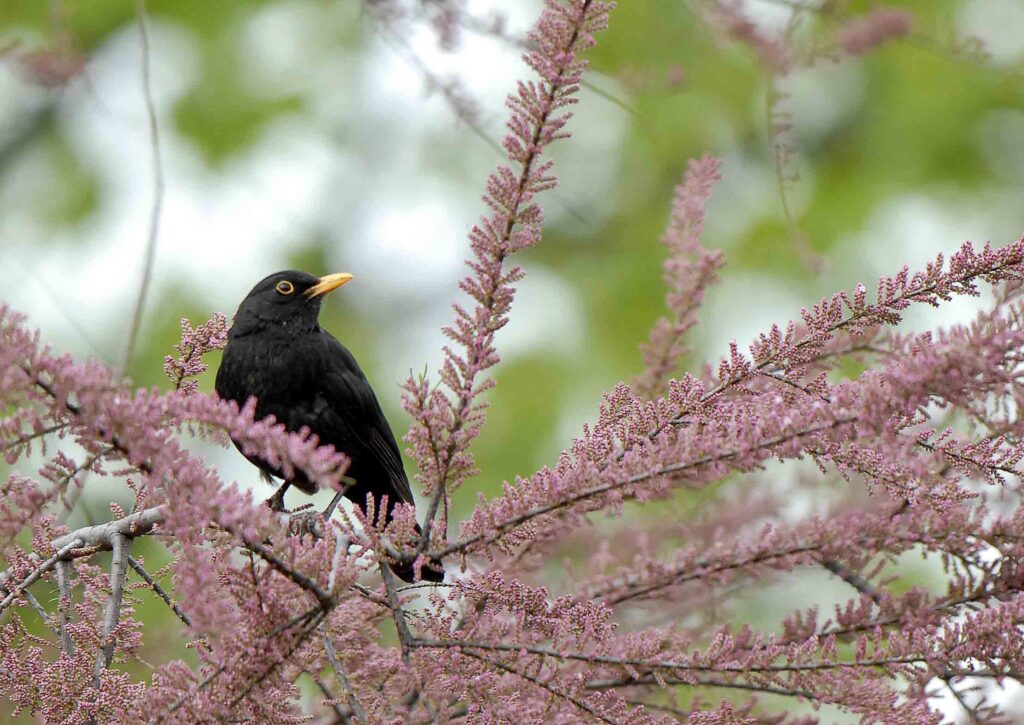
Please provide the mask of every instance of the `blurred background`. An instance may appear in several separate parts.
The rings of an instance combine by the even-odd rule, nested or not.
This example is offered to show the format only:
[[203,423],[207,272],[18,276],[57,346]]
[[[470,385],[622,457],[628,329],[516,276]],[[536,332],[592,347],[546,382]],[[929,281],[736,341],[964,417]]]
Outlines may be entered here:
[[[409,424],[400,406],[400,384],[411,371],[435,370],[468,245],[465,234],[485,210],[480,198],[486,176],[501,160],[505,94],[528,73],[520,58],[524,36],[539,13],[540,2],[386,0],[156,0],[148,4],[148,54],[132,0],[3,0],[0,20],[0,301],[26,313],[54,348],[122,367],[141,280],[156,190],[144,66],[157,120],[162,190],[156,256],[138,342],[126,373],[141,386],[168,385],[160,366],[179,339],[182,316],[197,324],[220,310],[230,316],[255,281],[282,268],[352,272],[356,279],[326,303],[321,322],[351,348],[369,375],[399,437]],[[540,200],[546,215],[543,243],[516,259],[526,270],[509,326],[497,338],[502,357],[487,426],[475,450],[484,474],[457,495],[453,521],[464,517],[478,494],[494,495],[501,482],[553,462],[583,422],[594,417],[602,392],[640,372],[639,346],[664,308],[659,237],[687,159],[711,152],[725,162],[705,227],[704,244],[727,252],[723,282],[708,295],[689,368],[716,362],[733,338],[742,345],[775,322],[784,324],[823,296],[923,262],[968,240],[1004,244],[1024,232],[1024,6],[1020,0],[921,0],[888,4],[913,14],[911,33],[862,58],[837,52],[831,38],[876,3],[750,0],[740,7],[764,34],[786,33],[800,59],[794,71],[774,76],[750,45],[738,42],[708,18],[699,1],[622,2],[595,49],[568,140],[553,147],[560,187]],[[210,452],[226,478],[261,486],[253,468],[231,449]],[[99,487],[87,490],[82,517],[105,517],[109,496]],[[971,314],[970,304],[943,310],[943,321]],[[910,326],[926,326],[938,318],[912,312]]]

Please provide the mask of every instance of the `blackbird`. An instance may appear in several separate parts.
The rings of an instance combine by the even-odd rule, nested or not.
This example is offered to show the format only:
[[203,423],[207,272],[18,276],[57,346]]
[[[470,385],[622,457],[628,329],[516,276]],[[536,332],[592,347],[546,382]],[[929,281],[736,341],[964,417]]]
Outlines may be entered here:
[[[378,504],[387,496],[385,520],[389,520],[396,505],[415,503],[394,436],[372,388],[350,351],[319,325],[318,318],[323,296],[353,279],[347,272],[319,277],[292,270],[274,273],[258,283],[239,305],[216,378],[215,390],[222,399],[236,401],[240,406],[255,396],[257,420],[271,415],[289,431],[298,431],[304,426],[319,438],[320,445],[330,444],[351,459],[345,475],[354,480],[344,495],[365,510],[368,492]],[[290,485],[312,495],[317,486],[298,470],[267,502],[273,508],[284,510],[283,495]],[[266,479],[285,478],[283,471],[259,456],[246,454],[247,459],[259,468]],[[441,582],[444,573],[439,561],[422,567],[422,579]],[[393,567],[397,576],[411,582],[414,568],[406,564]]]

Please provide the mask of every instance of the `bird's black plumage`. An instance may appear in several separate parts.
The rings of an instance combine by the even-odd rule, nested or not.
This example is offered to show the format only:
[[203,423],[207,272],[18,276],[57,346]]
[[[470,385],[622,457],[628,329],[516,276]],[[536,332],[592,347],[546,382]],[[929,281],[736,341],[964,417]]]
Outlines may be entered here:
[[[393,433],[369,383],[352,354],[336,338],[319,326],[318,318],[323,294],[351,280],[351,275],[331,275],[321,278],[299,271],[284,271],[267,276],[251,290],[238,308],[216,378],[216,391],[222,399],[235,401],[240,405],[255,396],[257,420],[271,415],[289,431],[298,431],[305,425],[323,444],[330,444],[352,460],[346,474],[356,482],[345,492],[347,497],[364,509],[368,492],[378,502],[387,495],[387,518],[398,503],[415,504]],[[246,455],[266,475],[284,478],[282,471],[258,456]],[[287,483],[311,494],[316,485],[298,471]],[[440,581],[444,573],[423,566],[422,578]],[[410,581],[413,569],[408,566],[394,569],[399,576]]]

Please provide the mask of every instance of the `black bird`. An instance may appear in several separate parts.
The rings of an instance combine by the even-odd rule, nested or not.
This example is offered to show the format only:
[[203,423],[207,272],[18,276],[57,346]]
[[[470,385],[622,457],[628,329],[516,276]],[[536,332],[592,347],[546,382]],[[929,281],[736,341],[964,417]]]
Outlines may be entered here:
[[[336,338],[319,326],[318,317],[323,296],[353,279],[347,272],[318,277],[290,269],[267,276],[250,291],[238,308],[216,378],[216,394],[243,406],[250,397],[256,397],[256,419],[271,415],[289,431],[299,431],[304,425],[318,437],[321,445],[329,444],[352,460],[345,475],[355,480],[344,495],[365,510],[368,492],[378,502],[387,495],[387,520],[397,504],[415,504],[395,438],[371,386],[351,353]],[[290,484],[311,495],[317,489],[315,484],[299,471],[283,484],[267,504],[283,511],[283,496]],[[248,460],[261,469],[264,476],[286,478],[281,470],[258,456],[247,455]],[[441,582],[443,574],[439,561],[422,568],[422,578]],[[412,581],[412,565],[394,567],[395,573],[404,580]]]

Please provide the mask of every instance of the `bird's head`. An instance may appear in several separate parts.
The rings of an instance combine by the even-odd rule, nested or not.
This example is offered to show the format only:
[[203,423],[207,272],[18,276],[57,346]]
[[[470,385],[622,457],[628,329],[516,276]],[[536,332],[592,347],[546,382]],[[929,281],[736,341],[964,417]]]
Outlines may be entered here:
[[274,325],[316,328],[319,311],[324,295],[352,280],[353,276],[347,273],[337,273],[319,277],[300,271],[288,270],[271,274],[256,284],[240,304],[236,315],[233,334],[243,334],[251,329]]

